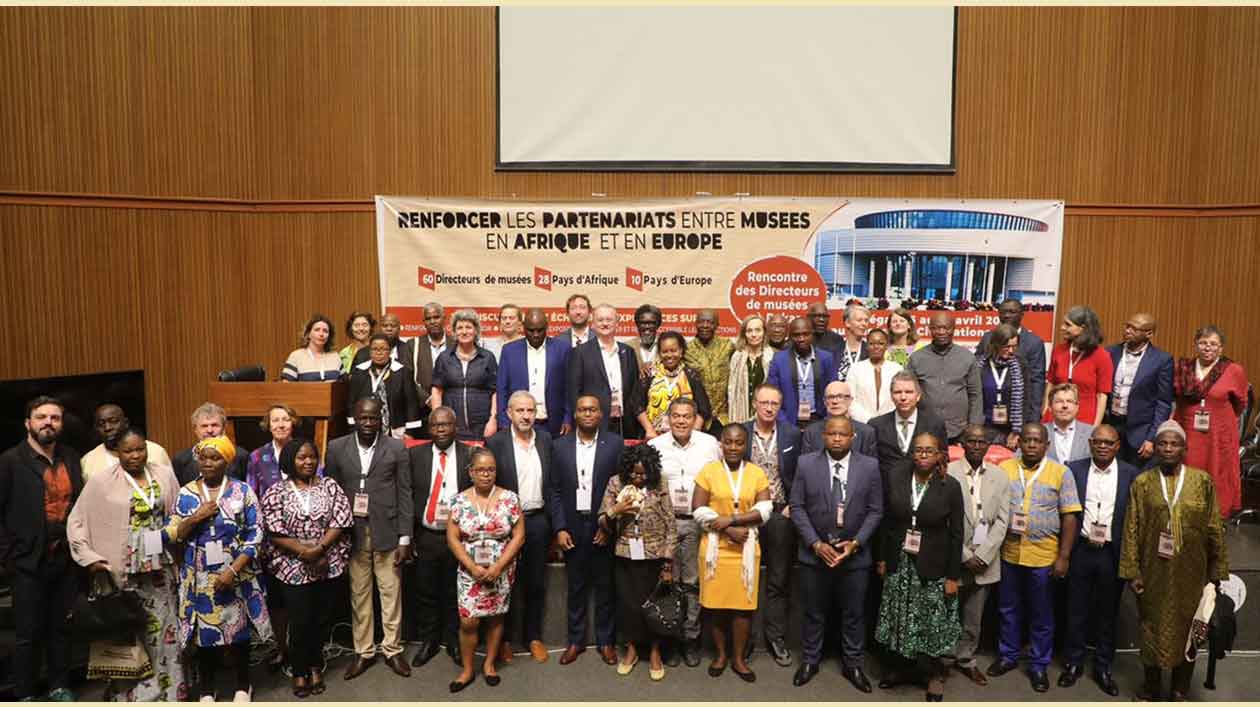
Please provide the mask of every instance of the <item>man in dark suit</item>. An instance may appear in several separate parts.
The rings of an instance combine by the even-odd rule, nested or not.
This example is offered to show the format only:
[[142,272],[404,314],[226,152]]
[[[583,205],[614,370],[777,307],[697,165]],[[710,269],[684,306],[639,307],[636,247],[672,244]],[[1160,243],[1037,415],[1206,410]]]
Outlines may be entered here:
[[359,399],[354,406],[355,432],[329,441],[325,462],[325,475],[339,483],[352,505],[355,523],[349,569],[353,637],[356,657],[345,673],[345,680],[355,679],[374,664],[377,649],[374,635],[373,582],[379,592],[383,633],[380,649],[388,666],[400,676],[409,677],[411,673],[405,659],[400,641],[401,597],[398,566],[411,561],[412,549],[410,543],[414,520],[411,470],[406,450],[402,442],[382,432],[382,404],[373,397]]
[[591,320],[593,312],[589,298],[585,294],[576,293],[569,296],[566,301],[566,315],[570,323],[569,327],[560,331],[555,337],[563,342],[571,348],[576,348],[588,342],[591,338]]
[[443,306],[436,302],[428,302],[423,309],[425,335],[414,338],[407,342],[412,357],[407,362],[413,372],[420,409],[420,418],[426,424],[417,430],[412,430],[413,435],[426,440],[430,435],[427,425],[430,410],[429,406],[432,384],[433,365],[440,353],[445,350],[450,342],[445,329],[445,318]]
[[63,424],[64,406],[55,398],[39,396],[26,405],[25,438],[0,456],[0,524],[13,543],[10,558],[14,571],[12,582],[15,637],[11,667],[16,700],[35,700],[42,697],[35,692],[42,659],[47,659],[48,701],[73,701],[75,697],[68,686],[72,644],[66,617],[74,603],[80,571],[71,556],[67,535],[67,517],[83,486],[79,452],[59,442]]
[[1115,427],[1121,434],[1120,458],[1131,464],[1144,465],[1153,455],[1155,434],[1159,425],[1170,417],[1173,406],[1173,357],[1149,342],[1156,330],[1156,321],[1151,314],[1139,313],[1133,315],[1124,325],[1124,343],[1106,348],[1112,359],[1114,372],[1113,387],[1104,420]]
[[778,388],[783,396],[782,406],[778,415],[780,421],[786,424],[794,424],[803,429],[812,422],[825,417],[824,391],[829,382],[836,380],[834,360],[828,352],[814,346],[812,330],[809,321],[803,318],[796,318],[790,322],[788,329],[792,345],[789,349],[776,353],[772,360],[766,382]]
[[895,467],[911,465],[910,444],[915,435],[926,432],[937,435],[938,439],[946,440],[945,423],[928,409],[919,407],[921,392],[917,378],[912,372],[900,371],[892,376],[890,388],[895,410],[871,419],[870,424],[875,431],[877,439],[877,448],[880,470],[886,477]]
[[[1045,348],[1045,342],[1032,332],[1021,328],[1023,307],[1019,300],[1008,298],[999,304],[998,311],[1000,323],[1007,324],[1015,328],[1018,334],[1018,347],[1017,354],[1021,359],[1021,365],[1026,364],[1027,384],[1024,391],[1024,420],[1037,420],[1041,418],[1041,407],[1045,392],[1047,366]],[[989,350],[992,332],[985,332],[976,349],[977,353]]]
[[[795,426],[778,420],[778,413],[782,403],[782,393],[772,385],[763,383],[754,390],[754,420],[743,423],[749,437],[744,457],[763,469],[769,480],[773,510],[768,520],[761,526],[758,537],[766,570],[766,598],[763,611],[764,637],[767,650],[778,665],[785,667],[791,665],[791,655],[785,644],[788,619],[788,606],[791,596],[789,580],[796,543],[795,527],[785,513],[795,477],[797,463],[802,447],[801,434]],[[755,641],[749,640],[749,651]]]
[[840,352],[845,346],[845,338],[830,329],[830,312],[824,302],[815,302],[807,308],[806,316],[810,323],[813,337],[813,342],[816,347],[826,351],[832,355],[833,359],[837,358]]
[[545,590],[545,564],[552,537],[551,529],[563,523],[563,513],[552,475],[552,439],[544,428],[534,426],[536,402],[528,391],[518,391],[509,396],[507,413],[511,424],[487,440],[485,446],[494,453],[497,467],[497,485],[519,495],[525,522],[525,542],[518,559],[518,584],[521,588],[521,602],[513,601],[504,627],[503,656],[510,655],[510,629],[514,625],[513,614],[523,613],[523,638],[536,662],[547,662],[547,650],[541,639]]
[[[876,432],[870,425],[853,419],[849,414],[849,409],[853,399],[850,383],[840,381],[833,381],[825,387],[824,399],[828,417],[837,416],[849,418],[854,430],[854,439],[852,448],[860,454],[873,457],[877,457]],[[813,423],[802,433],[803,454],[819,451],[825,448],[823,437],[825,419]]]
[[[211,437],[223,435],[226,424],[226,413],[222,407],[212,402],[205,402],[191,414],[194,433],[198,441]],[[172,459],[173,468],[177,479],[182,486],[200,477],[199,465],[192,446],[177,453]],[[248,452],[238,446],[235,459],[231,461],[226,474],[243,482],[246,478],[249,456]]]
[[563,665],[571,664],[585,648],[588,602],[593,587],[595,609],[595,639],[601,657],[607,665],[616,664],[613,581],[613,556],[611,538],[597,523],[600,505],[609,481],[619,471],[623,442],[621,437],[610,431],[600,432],[600,402],[594,395],[584,395],[578,398],[574,416],[575,432],[552,441],[553,481],[562,509],[561,520],[556,526],[556,537],[566,559],[568,632],[568,645],[559,662]]
[[541,308],[530,308],[525,312],[523,322],[525,337],[505,344],[500,353],[496,390],[496,400],[499,429],[506,429],[510,424],[507,414],[507,401],[511,394],[519,390],[529,391],[539,403],[535,423],[543,425],[553,437],[567,434],[571,426],[571,418],[565,389],[567,380],[567,363],[571,348],[561,339],[547,337],[547,316]]
[[[381,333],[386,336],[390,345],[390,358],[407,366],[413,359],[411,342],[404,340],[400,337],[402,326],[398,316],[391,313],[386,313],[381,316],[379,328]],[[370,359],[370,352],[369,347],[362,347],[355,355],[352,366],[356,366]],[[427,393],[420,398],[427,397]]]
[[865,638],[865,599],[872,566],[872,555],[869,545],[883,517],[883,488],[877,460],[850,451],[853,435],[850,420],[838,417],[828,419],[824,434],[826,450],[800,457],[790,497],[790,516],[800,537],[798,558],[805,608],[802,629],[802,662],[792,682],[802,687],[818,672],[828,608],[837,600],[841,605],[843,675],[859,690],[868,694],[872,689],[862,667]]
[[595,335],[569,354],[567,390],[570,409],[576,408],[576,400],[580,395],[591,394],[599,398],[602,418],[601,429],[609,429],[627,439],[637,439],[639,435],[638,425],[635,421],[638,411],[631,408],[638,397],[639,373],[637,358],[630,347],[614,339],[617,320],[617,310],[609,305],[596,306],[592,319]]
[[1090,440],[1092,458],[1069,463],[1082,503],[1081,538],[1073,545],[1068,578],[1068,621],[1066,641],[1065,670],[1057,683],[1062,687],[1071,687],[1082,676],[1087,633],[1097,632],[1094,666],[1094,677],[1103,691],[1112,696],[1120,694],[1111,670],[1115,652],[1115,627],[1125,581],[1117,575],[1130,487],[1139,472],[1134,466],[1116,459],[1121,443],[1117,430],[1106,423],[1093,429]]
[[470,448],[455,441],[456,418],[452,408],[442,406],[430,412],[428,424],[433,444],[415,446],[408,450],[412,482],[413,508],[416,521],[414,539],[416,562],[412,578],[411,613],[420,647],[412,662],[413,667],[424,666],[439,650],[442,643],[456,664],[460,664],[456,586],[457,562],[446,541],[446,528],[451,506],[456,495],[472,485],[468,472]]

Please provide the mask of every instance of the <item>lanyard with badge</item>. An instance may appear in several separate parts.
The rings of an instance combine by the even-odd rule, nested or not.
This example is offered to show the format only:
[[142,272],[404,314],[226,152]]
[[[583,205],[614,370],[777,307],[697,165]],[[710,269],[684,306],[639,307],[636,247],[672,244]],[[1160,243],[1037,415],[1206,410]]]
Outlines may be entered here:
[[[147,483],[146,489],[142,490],[136,481],[125,470],[123,475],[139,497],[145,502],[151,513],[156,513],[160,490],[146,464],[144,469]],[[161,530],[142,530],[141,535],[141,547],[143,555],[149,557],[159,556],[162,552],[162,545]]]
[[[578,480],[575,503],[577,512],[587,513],[591,512],[592,498],[591,478],[592,473],[591,464],[580,462],[578,466]],[[589,459],[593,463],[597,438],[592,440],[589,445],[585,445],[580,438],[575,441],[579,448],[589,446],[591,450]]]
[[[227,556],[221,540],[207,540],[204,549],[206,566],[209,567],[221,565],[227,562]],[[227,485],[227,480],[223,479],[220,484],[217,495],[213,499],[217,507]],[[212,500],[203,480],[200,483],[202,501]],[[213,522],[217,523],[217,514]]]
[[994,425],[1004,425],[1008,423],[1009,418],[1007,405],[1003,401],[1003,388],[1010,369],[1009,365],[1003,368],[1000,375],[997,368],[991,359],[989,365],[995,385],[995,389],[996,401],[991,412],[991,420]]
[[1077,351],[1073,348],[1069,348],[1068,372],[1067,377],[1067,381],[1072,381],[1073,372],[1075,367],[1084,357],[1084,352]]
[[1178,479],[1172,499],[1169,499],[1166,481],[1163,473],[1159,473],[1162,495],[1169,509],[1169,520],[1166,528],[1161,530],[1157,549],[1159,558],[1170,559],[1175,555],[1175,545],[1173,531],[1173,514],[1182,492],[1185,478],[1185,470],[1183,465],[1178,471]]
[[[1100,546],[1104,544],[1109,540],[1110,534],[1110,523],[1102,523],[1102,491],[1100,490],[1094,518],[1089,527],[1087,533],[1088,539],[1093,546]],[[1100,476],[1104,471],[1096,468]],[[1101,485],[1103,479],[1099,478],[1097,482]]]
[[[546,373],[545,352],[545,344],[540,350],[536,351],[531,347],[527,357],[532,365],[529,380],[537,383],[537,388],[541,391],[546,391],[545,371]],[[536,404],[535,419],[539,421],[544,420],[548,417],[545,398],[545,394],[537,397]]]
[[902,549],[908,554],[915,555],[919,553],[921,545],[921,532],[917,528],[917,511],[930,485],[930,480],[920,488],[917,478],[911,475],[911,497],[912,527],[906,531]]
[[978,470],[974,470],[968,474],[968,485],[969,497],[975,502],[976,520],[971,543],[973,547],[983,544],[987,538],[988,530],[988,522],[983,515],[982,496],[976,493],[977,487],[981,487],[984,470],[983,464]]
[[738,476],[733,476],[727,464],[723,461],[723,467],[728,481],[728,485],[731,491],[734,507],[734,512],[736,515],[740,513],[740,497],[745,469],[745,464],[741,461],[738,472]]
[[811,418],[812,410],[812,383],[813,379],[812,372],[813,358],[802,359],[798,357],[796,362],[798,374],[798,420],[807,420]]
[[[480,530],[478,536],[478,540],[473,543],[473,555],[474,563],[481,566],[491,566],[495,561],[497,543],[485,535],[485,530]],[[483,529],[489,522],[487,515],[477,501],[477,493],[474,489],[473,494],[474,501],[473,505],[478,517],[478,526]],[[487,506],[492,509],[498,493],[496,488],[487,499]]]
[[[1194,412],[1193,429],[1198,432],[1210,432],[1210,412],[1206,408],[1206,397],[1207,389],[1204,388],[1203,397],[1201,398],[1199,408]],[[1195,364],[1196,368],[1196,375],[1200,370],[1204,370],[1202,374],[1197,376],[1200,381],[1204,381],[1213,367],[1209,367],[1205,370],[1201,369],[1199,362],[1196,360]]]
[[1010,522],[1010,532],[1020,536],[1026,535],[1028,528],[1030,507],[1033,487],[1044,469],[1047,460],[1043,458],[1031,479],[1027,479],[1024,467],[1020,466],[1019,472],[1022,488],[1022,501],[1021,510],[1013,511]]
[[[368,469],[364,468],[360,477],[360,486],[353,499],[353,515],[358,518],[366,518],[369,514],[369,495],[366,491],[366,485],[368,477]],[[371,459],[374,454],[375,441],[369,451],[372,454],[367,458]]]

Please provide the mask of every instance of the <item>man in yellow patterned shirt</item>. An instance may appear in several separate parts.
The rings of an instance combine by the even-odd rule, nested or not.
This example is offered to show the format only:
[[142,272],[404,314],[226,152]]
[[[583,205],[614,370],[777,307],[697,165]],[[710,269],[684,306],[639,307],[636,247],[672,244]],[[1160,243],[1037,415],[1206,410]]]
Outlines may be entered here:
[[1067,468],[1047,458],[1048,432],[1042,424],[1033,422],[1022,425],[1020,439],[1020,458],[1007,460],[1000,465],[1008,476],[1011,499],[1007,535],[1001,550],[1001,577],[999,587],[999,657],[987,671],[990,676],[999,676],[1015,668],[1023,642],[1024,628],[1028,627],[1030,650],[1028,673],[1032,687],[1038,692],[1045,692],[1050,687],[1046,672],[1053,651],[1054,611],[1052,596],[1052,577],[1060,579],[1066,576],[1073,544],[1078,533],[1078,514],[1082,510],[1073,476]]
[[718,430],[729,422],[728,412],[727,389],[730,372],[730,360],[734,352],[734,345],[730,340],[716,336],[718,325],[718,315],[713,309],[705,309],[698,313],[696,321],[696,336],[687,347],[683,364],[700,372],[712,409],[712,417],[709,430]]

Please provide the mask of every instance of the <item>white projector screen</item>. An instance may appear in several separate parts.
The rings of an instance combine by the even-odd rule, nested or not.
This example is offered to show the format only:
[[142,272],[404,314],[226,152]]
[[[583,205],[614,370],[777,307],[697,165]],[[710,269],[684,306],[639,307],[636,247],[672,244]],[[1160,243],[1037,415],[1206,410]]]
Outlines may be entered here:
[[498,168],[534,170],[690,170],[743,169],[763,171],[953,171],[955,9],[950,7],[725,7],[705,6],[553,7],[508,6],[498,10]]

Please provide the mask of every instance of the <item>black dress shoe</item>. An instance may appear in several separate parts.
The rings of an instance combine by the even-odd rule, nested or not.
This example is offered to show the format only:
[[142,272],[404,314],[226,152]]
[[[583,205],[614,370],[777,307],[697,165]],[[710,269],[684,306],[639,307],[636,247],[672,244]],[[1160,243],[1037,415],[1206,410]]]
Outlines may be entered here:
[[767,642],[767,650],[774,660],[776,664],[782,667],[787,667],[791,665],[792,660],[790,651],[786,647],[782,639],[777,639]]
[[872,692],[872,687],[862,668],[857,667],[845,668],[843,671],[845,678],[849,680],[855,688],[864,693],[868,693]]
[[440,650],[439,644],[426,641],[420,643],[419,649],[411,662],[412,667],[421,667],[431,660]]
[[449,682],[449,689],[450,693],[457,693],[468,687],[473,681],[471,678],[470,680],[463,682],[457,680]]
[[806,684],[819,672],[819,668],[817,664],[812,664],[804,663],[797,670],[793,678],[793,685],[798,687]]
[[943,693],[935,694],[928,692],[926,695],[926,701],[931,702],[943,702]]
[[999,677],[1013,670],[1017,667],[1017,663],[1000,659],[991,664],[986,671],[987,675],[991,677]]
[[1119,688],[1115,682],[1111,671],[1095,673],[1095,678],[1100,688],[1107,694],[1114,697],[1119,695]]
[[1043,693],[1047,691],[1050,687],[1048,677],[1044,671],[1033,671],[1029,673],[1030,683],[1032,687],[1036,692]]
[[677,667],[680,663],[682,659],[682,650],[676,641],[675,643],[667,648],[662,647],[663,659],[664,664],[669,667]]
[[501,676],[497,675],[485,675],[484,678],[485,681],[488,686],[494,687],[499,685],[501,681]]
[[1072,686],[1079,680],[1083,673],[1082,665],[1067,664],[1064,671],[1060,676],[1057,683],[1059,687],[1067,688]]
[[683,660],[688,667],[697,667],[701,661],[701,657],[700,640],[687,640],[683,648]]

